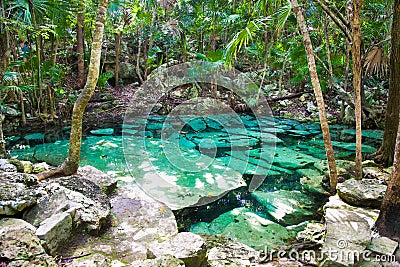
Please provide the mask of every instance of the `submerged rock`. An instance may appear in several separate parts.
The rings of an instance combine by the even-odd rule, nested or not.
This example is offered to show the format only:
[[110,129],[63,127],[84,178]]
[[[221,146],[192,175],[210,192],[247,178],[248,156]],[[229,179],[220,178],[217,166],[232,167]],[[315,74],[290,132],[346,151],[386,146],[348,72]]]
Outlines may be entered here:
[[114,131],[114,129],[112,128],[103,128],[105,129],[100,129],[92,130],[89,132],[93,135],[100,136],[104,136],[113,135]]
[[300,179],[300,181],[301,185],[308,191],[311,193],[314,193],[326,195],[328,194],[327,190],[323,185],[323,175],[318,171],[314,169],[301,169],[296,171],[298,173],[303,176]]
[[351,179],[337,185],[338,195],[345,201],[350,204],[357,206],[369,207],[378,208],[380,207],[385,193],[388,186],[382,184],[379,180],[373,179],[367,179],[359,180]]
[[278,248],[286,245],[291,241],[295,240],[296,232],[286,228],[257,214],[246,208],[237,208],[221,215],[209,223],[201,222],[191,226],[190,232],[202,234],[219,235],[232,238],[257,250],[262,250],[267,248]]
[[268,192],[264,192],[258,191],[252,192],[252,194],[260,204],[264,206],[266,210],[276,221],[289,225],[297,224],[313,217],[314,215],[315,206],[314,201],[305,194],[299,191],[295,191],[277,190],[279,191]]
[[173,209],[179,209],[194,205],[201,205],[212,201],[219,198],[227,192],[245,185],[242,174],[234,170],[206,155],[202,154],[196,150],[179,147],[174,142],[153,140],[146,140],[145,147],[135,139],[127,139],[127,145],[125,149],[129,169],[139,185],[145,192],[154,198],[164,203]]
[[31,141],[36,140],[34,141],[40,140],[44,140],[44,134],[42,133],[34,133],[32,134],[27,135],[23,138],[28,141],[29,141],[33,140]]
[[36,228],[23,220],[11,218],[5,218],[0,220],[0,242],[1,246],[0,253],[0,265],[4,263],[6,264],[3,266],[22,266],[39,267],[43,266],[54,267],[58,266],[54,260],[49,256],[46,253],[44,249],[41,245],[41,240],[35,235]]

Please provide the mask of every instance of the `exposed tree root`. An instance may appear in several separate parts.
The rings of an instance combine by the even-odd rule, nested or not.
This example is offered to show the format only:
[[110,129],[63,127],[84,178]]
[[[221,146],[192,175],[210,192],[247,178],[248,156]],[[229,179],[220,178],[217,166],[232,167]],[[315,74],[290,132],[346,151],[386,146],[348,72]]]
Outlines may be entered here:
[[37,174],[38,181],[42,181],[46,179],[54,177],[67,176],[74,174],[77,172],[78,167],[77,165],[72,163],[67,158],[60,166]]

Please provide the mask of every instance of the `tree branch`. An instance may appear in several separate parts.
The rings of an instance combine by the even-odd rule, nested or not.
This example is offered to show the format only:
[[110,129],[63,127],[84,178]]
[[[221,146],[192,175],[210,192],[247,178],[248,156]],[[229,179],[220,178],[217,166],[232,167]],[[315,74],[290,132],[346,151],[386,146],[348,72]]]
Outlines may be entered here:
[[352,41],[352,37],[350,29],[350,24],[341,14],[336,8],[331,8],[326,5],[321,1],[323,0],[314,0],[331,18],[335,24],[339,27],[346,37],[350,42]]

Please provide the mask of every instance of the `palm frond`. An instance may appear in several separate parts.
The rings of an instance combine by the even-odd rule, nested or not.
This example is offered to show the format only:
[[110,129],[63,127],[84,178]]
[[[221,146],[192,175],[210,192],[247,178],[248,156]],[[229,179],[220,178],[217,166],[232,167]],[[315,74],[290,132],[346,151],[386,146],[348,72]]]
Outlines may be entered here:
[[232,64],[232,60],[237,57],[237,54],[242,48],[243,47],[247,46],[249,42],[253,39],[253,35],[260,29],[258,25],[256,20],[253,20],[248,23],[246,27],[235,34],[235,35],[227,45],[225,54],[226,62],[230,65]]
[[277,12],[276,15],[278,20],[276,25],[278,33],[283,30],[284,26],[285,26],[286,22],[289,17],[291,13],[292,7],[290,1],[287,1],[286,5],[282,6]]
[[364,61],[365,75],[369,75],[373,74],[379,76],[384,76],[386,75],[388,71],[389,59],[382,48],[377,46],[374,46],[369,53],[366,54]]

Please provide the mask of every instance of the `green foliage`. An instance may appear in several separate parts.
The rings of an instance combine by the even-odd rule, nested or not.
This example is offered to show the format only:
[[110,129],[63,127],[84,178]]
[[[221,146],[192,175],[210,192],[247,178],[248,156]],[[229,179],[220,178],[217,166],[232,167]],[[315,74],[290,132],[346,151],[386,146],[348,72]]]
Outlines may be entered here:
[[106,87],[107,83],[108,80],[114,76],[110,73],[106,72],[104,73],[100,74],[98,79],[97,86],[101,89],[102,89]]
[[[201,60],[223,64],[238,68],[242,71],[248,71],[266,74],[264,83],[276,84],[282,76],[284,86],[290,88],[298,88],[309,84],[309,76],[307,62],[297,23],[288,0],[266,0],[244,1],[216,0],[182,0],[174,1],[136,0],[111,0],[108,7],[108,15],[105,27],[106,32],[107,62],[115,46],[115,38],[120,38],[125,46],[121,48],[121,58],[127,59],[132,64],[138,64],[141,71],[148,74],[162,64],[196,60]],[[39,86],[34,79],[40,70],[43,86],[50,85],[60,99],[69,94],[68,83],[64,83],[66,77],[73,76],[76,66],[76,22],[78,12],[84,14],[84,24],[86,45],[85,56],[87,67],[91,48],[91,43],[98,3],[94,1],[40,0],[3,0],[4,12],[0,12],[0,55],[6,46],[3,35],[6,31],[13,39],[8,41],[18,48],[22,40],[30,42],[30,50],[26,62],[18,61],[14,57],[6,72],[2,71],[3,86],[29,86],[23,90],[26,97],[35,105]],[[332,64],[334,83],[343,84],[345,80],[346,50],[346,39],[341,31],[314,1],[301,1],[301,7],[304,9],[317,60],[317,67],[323,89],[327,86],[330,76],[328,66]],[[364,65],[368,72],[366,85],[379,88],[380,79],[387,80],[387,74],[377,78],[375,74],[386,74],[388,62],[389,42],[393,0],[388,1],[373,0],[365,2],[362,13],[362,29],[364,49]],[[347,0],[328,1],[330,8],[335,8],[345,17]],[[45,61],[39,65],[35,39],[40,36],[43,44],[42,55]],[[330,63],[328,58],[324,28],[322,21],[327,18],[327,41],[330,48]],[[110,73],[105,73],[100,77],[98,85],[103,88],[110,77]],[[371,57],[374,47],[378,47],[381,56]],[[53,50],[58,47],[56,62],[52,62]],[[139,43],[141,47],[139,60],[135,56],[138,51]],[[261,80],[261,76],[254,79]]]

